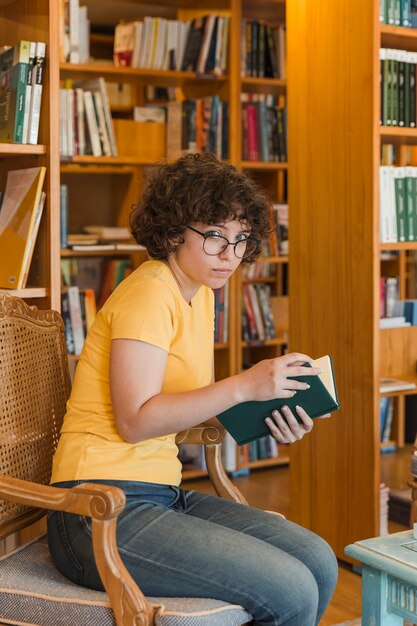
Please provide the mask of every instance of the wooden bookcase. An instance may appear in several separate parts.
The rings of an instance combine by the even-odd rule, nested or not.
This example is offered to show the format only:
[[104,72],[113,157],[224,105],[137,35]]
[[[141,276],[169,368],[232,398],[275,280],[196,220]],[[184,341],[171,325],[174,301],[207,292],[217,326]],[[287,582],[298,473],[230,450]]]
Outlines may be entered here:
[[[68,184],[70,233],[78,231],[87,223],[100,223],[110,225],[126,225],[131,206],[139,198],[149,167],[153,166],[153,160],[145,157],[102,157],[80,156],[60,161],[59,89],[63,81],[95,78],[101,76],[110,82],[128,83],[134,87],[132,105],[144,103],[144,89],[149,85],[176,87],[181,97],[195,97],[217,94],[229,103],[229,161],[247,172],[267,188],[273,201],[285,202],[287,164],[242,161],[241,112],[241,93],[269,93],[277,95],[286,93],[286,80],[240,77],[241,17],[253,19],[261,17],[275,24],[285,23],[285,0],[265,0],[261,2],[237,0],[161,0],[152,4],[136,0],[121,5],[117,1],[103,3],[98,0],[85,0],[92,23],[114,25],[121,19],[130,20],[147,15],[184,19],[213,12],[230,16],[228,67],[226,75],[213,80],[196,76],[193,72],[181,72],[117,68],[108,63],[94,62],[81,65],[60,63],[60,9],[64,4],[55,0],[0,0],[0,41],[4,44],[15,44],[20,38],[43,40],[47,43],[46,71],[43,90],[39,146],[0,144],[0,188],[4,186],[7,169],[46,164],[47,176],[44,188],[47,198],[36,246],[27,289],[14,292],[41,307],[60,309],[61,301],[60,260],[96,255],[96,252],[77,252],[60,248],[60,183]],[[279,315],[279,337],[262,345],[248,346],[241,341],[240,305],[242,278],[239,273],[231,279],[228,310],[229,341],[215,345],[215,363],[217,379],[240,371],[248,352],[252,361],[281,354],[286,345],[287,327],[286,315]],[[96,59],[111,58],[113,47],[112,36],[92,33],[91,42],[92,51]],[[272,291],[278,302],[283,295],[283,277],[288,267],[288,258],[270,258],[277,268]],[[251,466],[288,462],[287,452],[278,458],[247,465]],[[114,115],[128,117],[131,107],[114,107]],[[134,265],[143,262],[144,254],[136,253],[131,255]],[[285,300],[283,311],[289,309]],[[106,252],[102,256],[114,254]]]
[[0,188],[4,189],[8,170],[44,165],[47,169],[44,190],[46,194],[46,202],[29,275],[27,288],[12,292],[43,308],[59,308],[60,297],[59,268],[59,239],[55,235],[59,230],[59,152],[59,120],[57,83],[59,74],[58,49],[58,4],[53,0],[1,0],[0,5],[0,37],[1,45],[14,45],[21,39],[46,42],[46,60],[47,70],[43,87],[40,129],[38,145],[0,144]]
[[[289,150],[291,157],[291,175],[289,185],[291,230],[290,315],[291,325],[290,346],[316,356],[327,353],[333,356],[341,403],[341,410],[329,420],[317,423],[311,435],[291,448],[291,496],[292,518],[317,532],[329,541],[340,558],[344,559],[344,546],[361,538],[378,535],[380,527],[380,451],[379,380],[382,375],[415,379],[417,354],[416,327],[380,330],[379,323],[380,275],[387,271],[380,259],[381,251],[389,248],[400,250],[397,269],[404,298],[407,267],[405,251],[416,248],[415,244],[381,245],[379,230],[379,170],[381,143],[409,144],[417,141],[416,129],[380,127],[379,123],[380,97],[379,78],[380,74],[379,47],[417,50],[417,31],[408,28],[381,26],[379,22],[379,1],[364,3],[359,0],[323,1],[318,15],[316,3],[288,0],[287,7],[289,77]],[[404,437],[404,392],[397,393],[397,420],[394,438],[400,445]]]

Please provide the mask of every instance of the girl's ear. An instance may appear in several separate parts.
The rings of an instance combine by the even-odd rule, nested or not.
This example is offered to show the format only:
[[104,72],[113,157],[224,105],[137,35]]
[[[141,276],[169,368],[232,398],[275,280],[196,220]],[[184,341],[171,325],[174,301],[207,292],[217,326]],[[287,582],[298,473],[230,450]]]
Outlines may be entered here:
[[167,231],[166,235],[170,244],[176,247],[176,246],[185,242],[182,232],[179,232],[178,228],[172,227],[167,230]]

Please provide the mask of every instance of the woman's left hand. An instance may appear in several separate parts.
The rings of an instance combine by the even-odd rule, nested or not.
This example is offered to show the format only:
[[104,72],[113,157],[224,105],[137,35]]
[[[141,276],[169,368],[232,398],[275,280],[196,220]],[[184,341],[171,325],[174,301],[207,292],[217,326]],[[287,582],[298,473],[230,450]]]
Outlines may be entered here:
[[[272,411],[272,417],[266,418],[265,422],[271,432],[271,434],[277,442],[282,444],[291,443],[301,439],[304,435],[312,430],[314,423],[308,414],[299,406],[295,408],[298,418],[302,421],[298,421],[293,412],[286,406],[281,409],[285,417],[285,419],[279,411]],[[320,417],[330,417],[329,413]]]

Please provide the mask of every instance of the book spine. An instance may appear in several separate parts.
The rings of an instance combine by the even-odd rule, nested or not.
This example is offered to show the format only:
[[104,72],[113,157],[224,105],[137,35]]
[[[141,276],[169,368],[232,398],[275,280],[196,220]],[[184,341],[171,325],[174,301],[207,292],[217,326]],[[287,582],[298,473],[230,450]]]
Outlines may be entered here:
[[14,50],[14,55],[11,82],[12,97],[11,101],[12,111],[12,115],[11,119],[13,123],[11,130],[11,138],[13,142],[19,143],[23,142],[24,111],[25,103],[25,96],[29,63],[30,41],[20,41]]
[[38,42],[37,41],[32,84],[32,90],[29,116],[28,143],[31,144],[37,144],[39,131],[41,104],[43,77],[45,66],[46,44],[42,42]]
[[27,80],[25,94],[24,112],[23,129],[22,143],[28,143],[29,125],[30,103],[31,101],[32,85],[34,66],[36,50],[36,42],[30,42],[28,67]]

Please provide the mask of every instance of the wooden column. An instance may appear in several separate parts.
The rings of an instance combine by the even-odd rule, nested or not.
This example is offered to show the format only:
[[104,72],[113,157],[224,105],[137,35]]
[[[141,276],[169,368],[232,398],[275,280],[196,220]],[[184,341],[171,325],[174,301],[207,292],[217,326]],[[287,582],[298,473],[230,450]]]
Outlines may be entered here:
[[303,351],[316,358],[326,354],[332,354],[342,409],[329,420],[319,420],[311,434],[291,448],[291,518],[318,533],[330,542],[339,557],[344,558],[343,549],[346,544],[379,533],[379,489],[380,473],[377,381],[378,347],[378,235],[377,214],[378,164],[377,131],[378,56],[376,3],[359,0],[323,0],[319,6],[312,0],[287,0],[289,159],[291,166],[289,178],[290,234],[290,349]]

